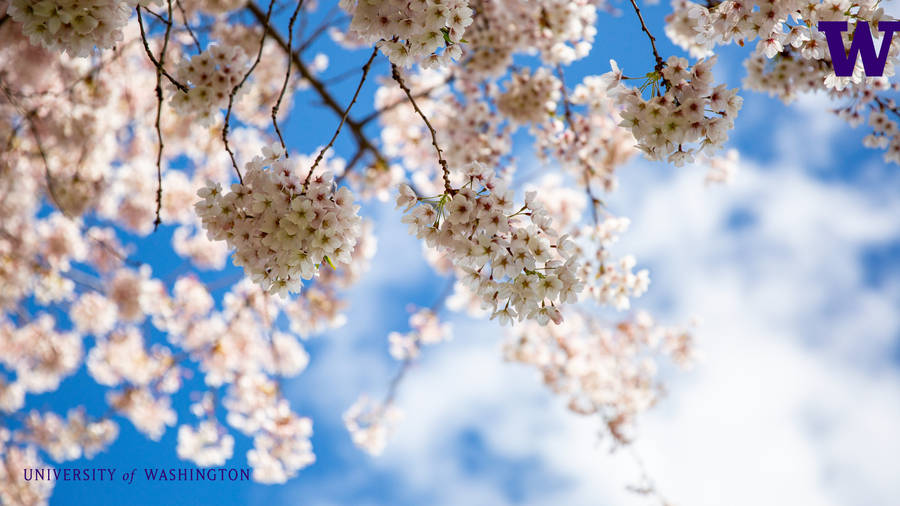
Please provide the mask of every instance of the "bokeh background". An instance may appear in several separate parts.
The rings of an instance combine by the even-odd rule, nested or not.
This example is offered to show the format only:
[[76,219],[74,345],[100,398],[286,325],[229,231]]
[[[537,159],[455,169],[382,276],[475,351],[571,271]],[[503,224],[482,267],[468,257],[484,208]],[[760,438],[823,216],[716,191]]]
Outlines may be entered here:
[[[789,106],[754,92],[742,92],[745,102],[729,144],[741,152],[740,170],[731,186],[706,186],[704,169],[635,160],[620,171],[620,190],[604,197],[612,213],[632,218],[632,226],[615,251],[633,253],[651,273],[651,291],[633,302],[633,310],[648,309],[663,323],[678,324],[700,317],[697,334],[702,360],[689,372],[663,369],[668,392],[662,402],[640,419],[634,450],[663,495],[678,505],[897,505],[900,501],[900,170],[860,144],[865,128],[854,130],[828,111],[835,106],[822,95],[808,96]],[[375,202],[362,211],[375,221],[380,245],[370,273],[351,293],[347,325],[304,343],[312,357],[308,370],[283,384],[295,411],[313,419],[316,463],[283,486],[222,482],[59,482],[50,504],[446,505],[639,505],[650,501],[625,489],[637,483],[641,472],[627,449],[611,453],[599,420],[571,414],[528,367],[502,362],[500,348],[505,332],[495,324],[445,312],[454,329],[453,341],[427,348],[398,391],[397,404],[406,412],[383,455],[375,459],[354,448],[340,417],[362,391],[381,396],[399,365],[388,354],[387,333],[407,330],[410,304],[429,307],[448,283],[424,263],[420,243],[408,234],[392,204]],[[570,89],[586,75],[606,73],[613,57],[628,75],[641,75],[652,68],[649,46],[627,1],[620,16],[601,14],[593,54],[565,70]],[[109,450],[92,459],[69,462],[65,467],[116,467],[120,473],[136,468],[189,466],[175,456],[176,430],[170,428],[158,444],[148,440],[120,418],[121,437]],[[338,119],[304,92],[283,127],[290,149],[308,154],[328,140]],[[29,397],[26,407],[64,410],[83,403],[94,416],[106,411],[103,394],[83,368],[54,393]],[[186,271],[185,262],[170,251],[170,230],[163,229],[147,238],[122,237],[137,244],[135,258],[153,264],[155,276],[170,280]],[[323,53],[331,60],[326,79],[362,65],[369,51],[347,52],[324,39],[307,54]],[[739,87],[748,50],[732,46],[720,52],[715,78]],[[559,169],[534,160],[527,134],[515,137],[519,174],[532,179]],[[645,5],[644,14],[665,55],[686,55],[664,38],[663,23],[669,5]],[[191,422],[189,391],[201,389],[196,378],[173,400],[181,421]],[[221,287],[240,272],[230,264],[224,272],[200,272],[199,277]],[[235,457],[227,465],[244,466],[251,441],[236,433]],[[370,112],[376,82],[369,80],[355,113]],[[333,86],[346,104],[357,82],[355,75]],[[371,75],[388,76],[387,60],[380,56]],[[335,145],[339,156],[353,155],[346,136]],[[330,5],[320,5],[309,26],[327,12]]]

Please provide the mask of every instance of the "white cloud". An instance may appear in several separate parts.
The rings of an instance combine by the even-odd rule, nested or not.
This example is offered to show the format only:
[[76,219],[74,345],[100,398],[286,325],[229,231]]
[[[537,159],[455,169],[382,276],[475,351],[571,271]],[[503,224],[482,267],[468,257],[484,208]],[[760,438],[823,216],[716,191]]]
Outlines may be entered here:
[[[654,307],[672,321],[684,321],[693,313],[704,317],[700,341],[707,359],[691,373],[673,375],[668,399],[645,417],[637,447],[664,493],[680,504],[707,505],[809,504],[892,504],[900,494],[893,458],[900,453],[900,379],[889,358],[900,325],[896,309],[900,296],[896,284],[867,287],[860,255],[867,247],[900,237],[900,208],[895,202],[870,200],[868,193],[848,186],[820,182],[787,166],[768,171],[746,163],[734,187],[704,188],[700,172],[683,171],[664,179],[644,168],[632,168],[612,204],[634,220],[624,245],[653,269],[654,284],[644,306]],[[385,456],[374,465],[397,476],[409,490],[428,495],[437,504],[498,504],[518,502],[533,504],[643,504],[647,501],[622,490],[638,477],[632,461],[623,455],[610,455],[597,438],[599,423],[568,413],[528,368],[499,364],[499,332],[493,324],[457,322],[457,340],[427,351],[424,362],[413,370],[398,399],[408,412]],[[475,433],[481,442],[474,459],[486,459],[481,467],[464,458],[465,435]],[[741,226],[729,226],[729,216],[740,215]],[[510,478],[508,469],[518,469],[522,476]]]
[[[669,396],[643,419],[637,448],[665,495],[681,505],[894,505],[900,497],[896,458],[900,450],[900,374],[894,361],[900,324],[900,280],[868,284],[863,255],[866,249],[900,241],[900,207],[895,192],[872,187],[883,178],[884,168],[869,166],[866,171],[881,174],[852,185],[823,182],[796,168],[810,161],[805,147],[829,145],[837,125],[815,98],[799,103],[796,120],[771,137],[795,139],[777,146],[778,167],[761,167],[745,161],[734,186],[706,188],[699,170],[639,165],[624,169],[619,193],[607,200],[612,209],[632,219],[632,228],[617,251],[636,253],[640,264],[651,267],[652,289],[636,306],[651,309],[665,320],[677,324],[696,314],[704,319],[698,335],[706,360],[690,372],[669,376]],[[527,367],[500,363],[501,331],[492,323],[456,321],[456,340],[427,350],[400,390],[399,403],[408,412],[384,456],[372,464],[379,473],[388,473],[404,489],[397,497],[427,497],[430,504],[647,504],[646,500],[623,490],[639,476],[632,460],[622,453],[611,455],[599,439],[599,421],[570,414]],[[395,216],[382,216],[395,224],[383,225],[376,274],[358,291],[351,324],[320,354],[316,382],[340,376],[323,394],[320,406],[335,412],[348,406],[357,391],[388,381],[394,366],[358,346],[362,339],[375,340],[386,346],[386,335],[372,332],[370,322],[389,306],[395,312],[400,304],[378,286],[402,271],[404,279],[425,276],[418,243],[406,235]],[[795,131],[802,125],[818,125],[803,135]],[[821,148],[817,161],[826,162],[829,150]]]

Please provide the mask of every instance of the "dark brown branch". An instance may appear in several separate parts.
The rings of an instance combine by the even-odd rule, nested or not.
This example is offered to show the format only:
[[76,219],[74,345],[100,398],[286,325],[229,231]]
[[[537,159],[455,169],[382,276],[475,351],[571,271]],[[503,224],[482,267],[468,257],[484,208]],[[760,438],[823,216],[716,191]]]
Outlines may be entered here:
[[[345,108],[341,106],[331,94],[321,80],[314,75],[301,59],[299,52],[293,52],[286,39],[266,21],[264,12],[253,2],[249,2],[246,7],[262,25],[283,50],[289,54],[301,77],[307,81],[311,87],[319,96],[325,105],[340,117],[343,117]],[[380,151],[365,135],[362,124],[348,116],[345,121],[347,127],[355,137],[360,148],[370,152],[380,164],[387,165],[386,157]]]
[[[155,122],[155,127],[158,139],[158,146],[156,163],[157,169],[157,182],[156,201],[157,205],[155,214],[154,227],[155,232],[161,223],[162,191],[162,185],[161,168],[164,143],[160,123],[162,111],[163,98],[162,87],[162,77],[164,72],[164,63],[172,26],[171,21],[166,24],[163,43],[158,61],[153,56],[146,39],[140,12],[141,8],[138,6],[137,11],[142,37],[144,44],[145,50],[150,58],[156,64],[156,82],[155,91],[157,99],[157,106]],[[172,0],[168,0],[167,4],[167,8],[169,20],[173,19]]]
[[[161,62],[156,59],[150,48],[144,27],[142,15],[141,12],[142,8],[139,4],[137,7],[137,16],[142,40],[145,51],[148,57],[159,72],[164,76],[177,88],[181,91],[186,93],[188,90],[187,86],[178,81],[166,71]],[[166,33],[168,34],[171,27],[171,23],[168,23]]]
[[325,85],[332,85],[343,81],[348,78],[356,75],[358,71],[358,67],[352,67],[334,76],[322,79]]
[[28,124],[41,158],[43,162],[45,175],[45,181],[47,185],[49,195],[58,208],[65,216],[69,217],[68,213],[62,206],[56,194],[53,180],[50,169],[48,158],[41,139],[37,129],[32,118],[35,112],[31,112],[27,120]]
[[451,186],[449,176],[449,169],[446,161],[443,157],[443,153],[437,142],[436,131],[416,102],[415,98],[408,87],[404,82],[397,66],[392,63],[392,78],[397,82],[399,86],[404,92],[415,110],[423,120],[431,135],[433,145],[437,153],[439,163],[442,169],[442,173],[445,191],[449,195],[454,193]]
[[335,179],[335,183],[339,185],[345,178],[352,171],[362,158],[366,151],[362,149],[358,149],[354,155],[350,160],[345,167],[343,172]]
[[335,13],[340,12],[340,6],[336,5],[326,14],[325,18],[322,22],[307,39],[299,47],[297,51],[302,54],[305,51],[329,28],[342,21],[341,20],[333,21],[332,19]]
[[889,103],[886,103],[884,99],[876,96],[873,101],[878,104],[879,108],[883,111],[888,111],[892,113],[900,118],[900,110],[897,109],[897,107],[891,107]]
[[27,123],[44,166],[45,181],[48,190],[48,194],[55,205],[66,217],[70,217],[69,213],[63,208],[56,194],[51,172],[48,158],[41,138],[37,128],[34,122],[34,117],[37,113],[37,110],[25,111],[15,100],[12,92],[5,84],[0,83],[4,94],[11,105],[17,109],[25,122]]
[[[222,137],[225,148],[229,155],[234,169],[238,176],[240,182],[243,183],[242,175],[236,161],[235,155],[229,145],[228,136],[231,115],[234,99],[236,94],[253,72],[260,61],[268,32],[268,30],[263,30],[259,48],[256,58],[251,66],[244,75],[239,83],[233,87],[229,95],[228,105],[222,131]],[[264,20],[264,25],[269,27],[269,20],[270,20],[275,0],[270,0]]]
[[[286,157],[289,156],[287,150],[284,140],[277,121],[277,115],[287,89],[293,65],[291,61],[291,51],[287,50],[287,55],[286,70],[283,84],[276,102],[271,111],[271,116],[274,127]],[[297,17],[302,7],[304,0],[298,0],[296,7],[290,19],[288,29],[288,39],[287,44],[288,48],[292,48],[294,26]]]
[[[407,102],[404,98],[403,100],[398,100],[381,108],[373,112],[359,120],[360,124],[364,125],[372,121],[377,118],[382,114],[391,110]],[[451,74],[446,80],[439,84],[425,90],[414,95],[414,99],[424,98],[428,97],[435,91],[445,86],[450,84],[454,81],[455,77]]]
[[181,0],[176,0],[176,4],[178,8],[183,19],[183,24],[190,36],[193,41],[198,53],[202,53],[202,47],[198,39],[190,26],[187,14],[184,8]]
[[151,9],[144,7],[144,11],[151,15],[155,18],[161,22],[166,25],[171,25],[171,22],[160,14],[156,12]]
[[356,102],[360,92],[365,82],[372,64],[379,51],[376,45],[373,50],[369,58],[362,68],[362,74],[359,83],[350,103],[344,111],[339,124],[329,143],[320,151],[309,171],[304,182],[304,188],[306,188],[312,176],[314,170],[323,158],[328,149],[332,147],[348,117],[350,110]]
[[656,64],[656,72],[660,71],[664,66],[665,64],[656,47],[656,39],[648,29],[644,20],[640,9],[635,0],[630,0],[634,10],[636,13],[641,24],[642,29],[649,38]]

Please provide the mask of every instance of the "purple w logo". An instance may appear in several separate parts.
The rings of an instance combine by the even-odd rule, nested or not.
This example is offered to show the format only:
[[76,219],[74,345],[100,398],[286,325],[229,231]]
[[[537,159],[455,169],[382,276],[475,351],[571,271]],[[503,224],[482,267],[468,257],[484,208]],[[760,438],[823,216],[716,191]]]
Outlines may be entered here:
[[835,75],[841,77],[848,77],[852,75],[858,57],[861,55],[865,72],[868,77],[879,77],[883,75],[892,39],[895,32],[900,32],[900,21],[883,21],[878,23],[878,31],[884,32],[880,52],[876,54],[872,36],[868,22],[861,21],[857,23],[848,55],[845,50],[842,33],[848,31],[848,23],[844,21],[820,21],[817,28],[826,35]]

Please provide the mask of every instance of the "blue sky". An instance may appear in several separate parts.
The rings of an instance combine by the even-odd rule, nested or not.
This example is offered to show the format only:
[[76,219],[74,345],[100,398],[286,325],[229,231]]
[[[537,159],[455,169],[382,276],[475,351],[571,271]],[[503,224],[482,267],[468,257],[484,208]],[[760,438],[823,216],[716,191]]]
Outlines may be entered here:
[[[636,448],[663,492],[677,504],[891,505],[900,502],[899,463],[900,359],[900,204],[897,168],[881,162],[881,153],[862,148],[863,129],[852,130],[827,111],[829,104],[822,96],[807,97],[789,107],[757,93],[743,92],[745,101],[730,145],[742,151],[741,169],[731,187],[705,187],[703,167],[680,168],[637,160],[621,170],[620,191],[606,199],[613,212],[632,218],[632,228],[616,251],[635,253],[640,266],[651,269],[651,289],[634,307],[653,311],[663,322],[680,323],[696,315],[704,320],[698,334],[705,359],[690,373],[665,371],[670,395],[643,419]],[[340,418],[360,392],[381,393],[398,365],[387,354],[387,333],[407,330],[408,303],[429,306],[445,285],[423,262],[420,244],[407,234],[391,204],[373,204],[363,211],[376,222],[379,248],[372,270],[350,295],[349,324],[305,343],[312,359],[307,371],[284,384],[294,411],[313,419],[316,462],[283,487],[245,483],[58,483],[50,504],[594,504],[647,504],[623,489],[638,476],[631,460],[621,453],[611,454],[598,438],[599,422],[570,414],[529,369],[501,362],[501,328],[452,314],[455,340],[427,350],[401,389],[397,401],[407,414],[382,457],[374,460],[353,447]],[[606,72],[613,57],[627,74],[645,73],[651,65],[649,47],[630,9],[618,17],[600,13],[600,30],[591,55],[565,71],[570,88],[587,75]],[[120,418],[121,438],[106,452],[62,466],[131,468],[187,466],[175,457],[175,430],[170,428],[159,443],[151,442]],[[338,119],[306,93],[295,98],[295,110],[283,127],[291,150],[311,152],[326,141]],[[95,416],[106,410],[102,392],[82,369],[55,393],[29,397],[26,407],[62,410],[84,403]],[[153,262],[155,275],[164,277],[183,263],[169,249],[169,229],[137,241],[136,258]],[[366,50],[347,54],[324,41],[307,53],[324,52],[332,61],[326,77],[363,64]],[[742,79],[744,48],[728,48],[721,52],[716,76],[737,87]],[[683,55],[663,35],[662,22],[669,5],[643,8],[662,53]],[[175,400],[180,423],[194,420],[188,412],[190,381]],[[250,441],[236,434],[235,456],[228,465],[243,466]],[[361,116],[372,109],[370,80],[354,113]],[[334,89],[346,103],[357,81],[352,77]],[[343,134],[336,145],[338,155],[352,156],[352,139]],[[202,273],[204,280],[226,278],[237,272],[230,264],[224,273]],[[530,155],[523,151],[521,173],[529,173]],[[383,57],[374,70],[385,75]]]

